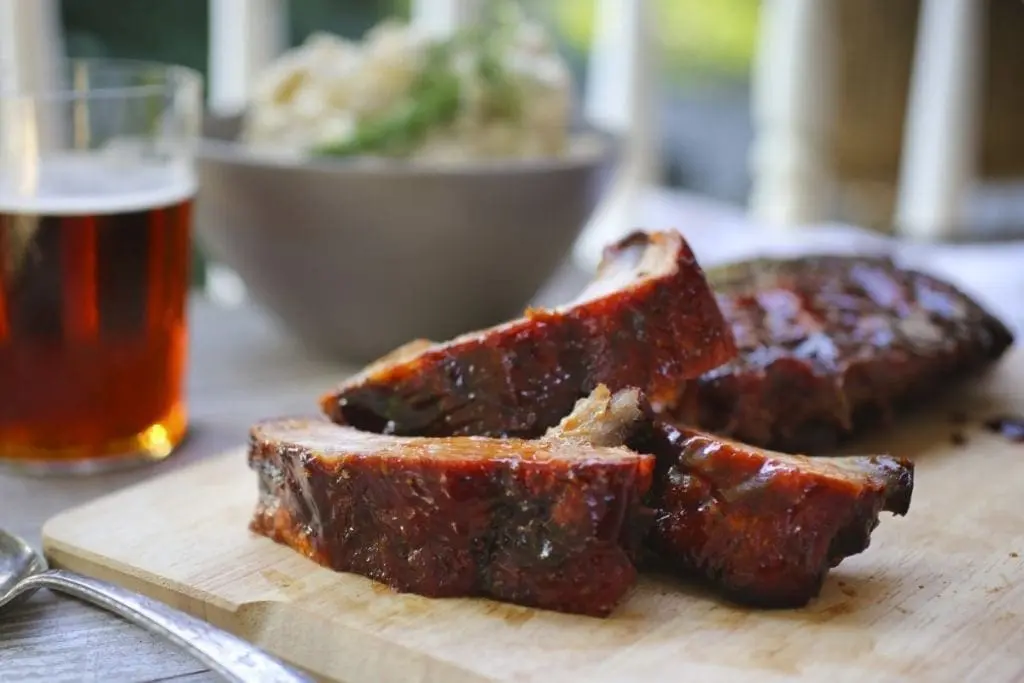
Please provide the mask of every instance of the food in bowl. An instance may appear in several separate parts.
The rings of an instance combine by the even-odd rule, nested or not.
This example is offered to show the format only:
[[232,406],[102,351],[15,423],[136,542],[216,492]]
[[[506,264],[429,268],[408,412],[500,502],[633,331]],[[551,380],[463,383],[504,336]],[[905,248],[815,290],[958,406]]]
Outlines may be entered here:
[[390,19],[371,29],[360,42],[324,33],[313,34],[304,44],[280,56],[257,79],[243,125],[242,138],[251,148],[342,157],[365,156],[392,157],[454,163],[469,159],[546,158],[568,153],[573,81],[567,65],[542,27],[513,16],[443,38],[431,37],[405,23]]
[[[465,32],[448,41],[421,38],[416,31],[391,21],[377,27],[358,44],[322,36],[286,55],[259,76],[255,96],[238,117],[208,117],[199,162],[201,192],[197,207],[197,235],[208,255],[239,274],[251,299],[274,316],[308,348],[348,362],[365,362],[414,337],[448,338],[466,329],[478,329],[518,314],[561,267],[610,181],[619,152],[616,138],[570,117],[571,89],[567,68],[540,30],[524,22],[504,21],[482,33]],[[459,100],[450,120],[423,117],[413,84],[428,68],[416,55],[434,53],[434,62],[455,70]],[[491,76],[495,53],[514,107],[484,106],[480,72]],[[440,80],[452,84],[451,71],[431,67]]]

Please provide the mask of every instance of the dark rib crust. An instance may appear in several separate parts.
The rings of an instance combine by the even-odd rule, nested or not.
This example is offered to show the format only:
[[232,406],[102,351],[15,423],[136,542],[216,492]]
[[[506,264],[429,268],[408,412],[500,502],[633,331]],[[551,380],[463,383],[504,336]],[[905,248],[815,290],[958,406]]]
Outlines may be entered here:
[[749,443],[790,452],[824,453],[869,423],[889,420],[896,406],[944,387],[953,378],[977,371],[999,358],[1013,343],[1012,334],[1003,323],[954,286],[925,274],[899,268],[887,258],[821,256],[779,260],[759,259],[707,272],[723,312],[732,327],[740,356],[687,385],[686,398],[676,412],[676,420]]
[[650,498],[657,515],[648,542],[660,560],[676,572],[703,577],[736,602],[759,607],[801,607],[818,594],[828,570],[847,557],[865,551],[883,510],[902,516],[907,513],[912,495],[914,463],[884,455],[858,457],[810,458],[766,451],[704,433],[658,422],[632,439],[634,448],[658,455],[658,472]]
[[259,474],[260,497],[251,528],[336,570],[357,573],[401,590],[431,597],[487,596],[524,605],[595,616],[607,616],[635,582],[634,557],[652,518],[641,502],[651,483],[655,459],[620,448],[594,448],[549,438],[535,441],[502,440],[468,437],[425,439],[368,434],[321,419],[295,420],[284,419],[259,423],[251,429],[249,464]]
[[576,302],[560,309],[529,311],[525,318],[437,345],[420,342],[401,349],[321,399],[321,409],[333,421],[373,432],[423,436],[465,435],[536,438],[570,412],[575,401],[605,382],[613,391],[632,386],[641,389],[653,405],[674,404],[685,380],[694,378],[732,358],[735,353],[732,337],[701,269],[678,232],[636,233],[608,248],[596,281]]

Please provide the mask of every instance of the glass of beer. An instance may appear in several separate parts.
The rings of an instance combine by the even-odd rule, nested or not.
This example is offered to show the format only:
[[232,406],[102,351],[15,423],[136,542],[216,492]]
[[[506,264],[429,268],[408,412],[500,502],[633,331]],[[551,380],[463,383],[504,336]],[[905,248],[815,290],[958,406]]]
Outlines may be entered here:
[[51,73],[0,72],[0,466],[28,473],[91,473],[166,458],[185,436],[187,421],[184,387],[187,344],[186,302],[189,283],[191,211],[196,187],[194,155],[202,108],[202,76],[187,68],[134,61],[70,60]]

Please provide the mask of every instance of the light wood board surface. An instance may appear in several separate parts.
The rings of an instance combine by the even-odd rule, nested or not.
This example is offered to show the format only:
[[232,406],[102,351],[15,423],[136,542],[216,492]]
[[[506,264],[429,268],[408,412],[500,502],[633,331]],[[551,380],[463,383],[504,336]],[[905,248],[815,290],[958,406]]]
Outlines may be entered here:
[[[858,447],[888,450],[915,458],[918,466],[913,504],[908,518],[884,517],[867,552],[846,561],[831,573],[820,598],[802,610],[754,611],[725,604],[699,586],[648,576],[612,617],[604,620],[551,613],[479,599],[438,600],[396,594],[368,580],[323,569],[290,550],[246,531],[255,498],[255,478],[246,468],[242,448],[109,496],[53,518],[44,528],[44,546],[55,563],[137,589],[218,624],[319,675],[350,683],[408,681],[448,683],[487,681],[628,681],[846,680],[995,681],[1024,680],[1024,445],[987,432],[978,422],[999,413],[1024,414],[1024,350],[1017,350],[986,378],[954,392],[945,403]],[[974,419],[967,427],[956,426],[949,415],[963,409]],[[953,445],[951,433],[965,434],[967,444]]]

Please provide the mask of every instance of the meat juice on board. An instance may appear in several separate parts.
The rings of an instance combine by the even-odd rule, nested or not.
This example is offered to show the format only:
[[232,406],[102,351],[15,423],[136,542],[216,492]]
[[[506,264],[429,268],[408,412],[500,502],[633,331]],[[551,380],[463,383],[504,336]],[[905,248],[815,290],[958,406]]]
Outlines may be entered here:
[[183,391],[187,341],[186,300],[189,278],[191,216],[195,182],[188,169],[137,163],[117,164],[95,155],[67,156],[43,160],[30,188],[6,183],[0,169],[0,385],[0,460],[20,462],[111,458],[132,455],[154,458],[165,457],[184,436],[187,420]]

